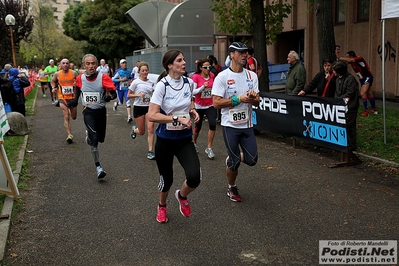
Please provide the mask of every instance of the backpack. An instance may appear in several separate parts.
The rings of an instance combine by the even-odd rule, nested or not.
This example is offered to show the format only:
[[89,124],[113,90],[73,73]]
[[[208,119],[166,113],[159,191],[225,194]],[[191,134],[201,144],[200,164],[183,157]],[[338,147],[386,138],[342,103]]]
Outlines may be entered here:
[[11,104],[12,103],[15,101],[16,95],[12,82],[17,78],[15,78],[11,80],[8,80],[3,84],[0,85],[1,94],[3,102],[4,103],[6,102]]
[[[186,79],[188,78],[184,76],[182,77],[183,79],[183,83],[185,84],[189,84],[189,85],[192,91],[192,89],[188,79]],[[166,86],[170,86],[171,87],[169,83],[166,79],[165,77],[165,82],[161,80],[164,84],[165,86],[165,93],[163,97],[165,97],[166,93]]]

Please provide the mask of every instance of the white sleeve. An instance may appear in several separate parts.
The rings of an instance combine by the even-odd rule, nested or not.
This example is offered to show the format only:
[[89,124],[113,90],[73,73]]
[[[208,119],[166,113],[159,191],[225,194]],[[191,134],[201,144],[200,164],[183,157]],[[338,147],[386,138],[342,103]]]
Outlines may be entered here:
[[226,57],[225,64],[226,67],[230,67],[231,61],[230,57],[229,56],[229,55]]
[[162,106],[162,104],[166,90],[165,84],[161,81],[160,81],[156,84],[154,92],[151,98],[150,102],[160,106]]
[[137,84],[135,83],[138,83],[134,81],[137,81],[135,80],[130,84],[129,89],[130,90],[134,92],[137,86]]
[[224,98],[226,89],[223,83],[221,77],[224,75],[219,74],[215,79],[212,88],[212,95],[214,95],[219,96]]

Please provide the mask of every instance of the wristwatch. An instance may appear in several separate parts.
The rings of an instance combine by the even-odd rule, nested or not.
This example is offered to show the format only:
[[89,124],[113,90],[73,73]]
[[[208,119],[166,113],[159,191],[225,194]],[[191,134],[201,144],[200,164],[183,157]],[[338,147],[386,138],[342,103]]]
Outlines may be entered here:
[[177,125],[178,120],[178,116],[176,115],[175,114],[172,118],[174,123],[176,123]]

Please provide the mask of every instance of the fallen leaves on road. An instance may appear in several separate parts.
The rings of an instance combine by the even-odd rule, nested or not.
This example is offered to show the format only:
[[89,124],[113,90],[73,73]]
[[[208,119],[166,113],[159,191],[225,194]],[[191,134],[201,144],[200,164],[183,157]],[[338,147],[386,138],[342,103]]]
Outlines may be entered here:
[[261,165],[261,169],[262,168],[269,170],[273,170],[275,168],[273,166],[263,165]]

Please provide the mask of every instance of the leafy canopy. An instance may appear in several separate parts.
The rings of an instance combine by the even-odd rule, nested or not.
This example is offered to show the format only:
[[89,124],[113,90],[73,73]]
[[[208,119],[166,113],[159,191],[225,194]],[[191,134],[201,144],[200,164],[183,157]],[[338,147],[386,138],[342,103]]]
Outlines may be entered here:
[[232,36],[236,36],[240,34],[252,34],[254,27],[266,27],[266,44],[271,44],[275,43],[277,39],[277,35],[281,33],[283,29],[283,21],[291,12],[292,5],[285,0],[283,4],[278,1],[273,1],[264,7],[264,13],[266,25],[256,25],[251,15],[250,2],[258,0],[212,0],[213,4],[211,9],[216,15],[214,23],[220,31],[230,33]]
[[123,58],[127,54],[131,54],[133,50],[142,48],[144,38],[132,24],[126,18],[125,13],[134,6],[143,2],[143,0],[129,0],[115,1],[106,0],[102,1],[85,2],[72,6],[67,10],[62,24],[65,34],[75,40],[86,40],[91,47],[96,47],[96,50],[110,58]]

